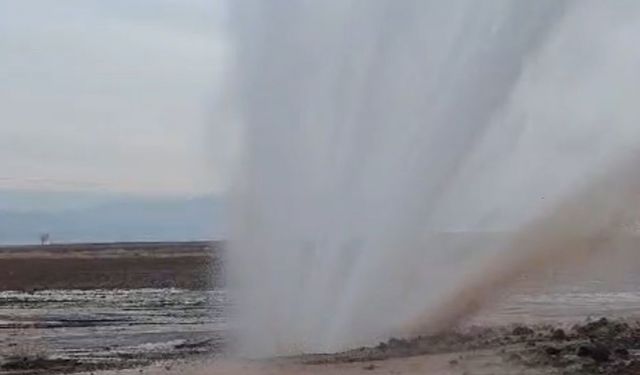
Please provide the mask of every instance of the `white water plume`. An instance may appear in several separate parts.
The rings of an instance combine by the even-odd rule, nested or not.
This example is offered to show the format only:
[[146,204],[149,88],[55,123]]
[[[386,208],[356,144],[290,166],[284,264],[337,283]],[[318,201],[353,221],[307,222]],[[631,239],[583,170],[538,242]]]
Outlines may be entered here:
[[[236,190],[230,273],[240,311],[241,345],[253,354],[264,355],[333,351],[382,340],[411,328],[450,324],[441,315],[456,317],[469,306],[456,307],[467,293],[488,294],[530,264],[542,264],[533,253],[549,260],[564,250],[565,238],[588,238],[611,228],[611,218],[631,206],[624,204],[637,184],[627,160],[634,157],[640,142],[640,107],[634,102],[640,82],[640,49],[634,47],[640,31],[640,2],[468,0],[327,0],[323,1],[247,0],[229,2],[235,51],[234,92],[239,121],[244,125],[245,151]],[[625,194],[611,195],[620,189],[600,189],[593,186],[625,187]],[[564,232],[556,223],[573,223]],[[480,281],[489,271],[496,275]]]

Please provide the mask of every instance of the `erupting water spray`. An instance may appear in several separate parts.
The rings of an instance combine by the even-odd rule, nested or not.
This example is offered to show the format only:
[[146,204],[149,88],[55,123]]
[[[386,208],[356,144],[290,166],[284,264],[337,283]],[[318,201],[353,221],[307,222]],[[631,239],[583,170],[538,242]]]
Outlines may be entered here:
[[640,107],[633,102],[639,83],[640,50],[633,47],[640,28],[640,4],[634,2],[562,1],[459,0],[453,1],[396,0],[267,1],[233,1],[229,4],[235,52],[234,90],[238,119],[244,126],[245,153],[235,191],[234,223],[230,253],[230,280],[238,310],[239,346],[252,356],[334,351],[384,340],[392,335],[444,329],[481,305],[487,297],[525,270],[538,268],[563,255],[601,245],[615,219],[626,215],[637,184],[632,161],[640,144]]

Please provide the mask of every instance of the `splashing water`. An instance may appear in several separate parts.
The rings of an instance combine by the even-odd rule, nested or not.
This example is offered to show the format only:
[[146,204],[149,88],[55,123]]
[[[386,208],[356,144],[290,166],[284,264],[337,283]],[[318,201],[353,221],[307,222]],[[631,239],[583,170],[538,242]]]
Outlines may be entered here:
[[640,50],[634,47],[640,27],[640,4],[635,2],[493,1],[380,0],[274,1],[248,0],[229,3],[236,61],[233,87],[239,118],[245,128],[245,152],[237,188],[230,265],[231,285],[235,288],[241,327],[240,345],[250,354],[265,355],[334,351],[386,339],[391,335],[443,329],[482,305],[492,293],[520,273],[603,244],[602,235],[628,217],[630,202],[639,184],[631,161],[640,142],[640,107],[633,102],[639,83]]

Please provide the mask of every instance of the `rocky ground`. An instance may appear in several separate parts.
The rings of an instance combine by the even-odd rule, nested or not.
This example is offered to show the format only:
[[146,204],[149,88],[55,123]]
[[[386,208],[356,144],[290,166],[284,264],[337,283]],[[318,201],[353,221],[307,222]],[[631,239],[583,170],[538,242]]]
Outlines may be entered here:
[[579,374],[610,374],[614,375],[640,374],[640,323],[636,321],[612,320],[602,318],[564,328],[552,325],[503,327],[499,328],[470,328],[464,331],[430,337],[420,337],[408,340],[394,339],[371,348],[363,348],[333,355],[313,355],[300,357],[294,360],[307,364],[319,364],[337,362],[360,362],[381,361],[393,358],[460,352],[459,358],[451,360],[452,367],[462,364],[467,356],[472,356],[474,352],[492,350],[506,363],[510,363],[518,367],[545,370],[540,373]]
[[154,358],[148,356],[115,362],[87,362],[46,356],[28,351],[5,357],[0,362],[0,373],[15,375],[34,375],[75,373],[125,374],[232,374],[236,375],[279,374],[357,374],[368,373],[474,375],[509,375],[516,374],[539,375],[556,375],[600,374],[625,375],[640,374],[640,321],[632,320],[599,318],[572,325],[522,325],[499,327],[469,327],[447,334],[409,339],[392,339],[372,347],[364,347],[341,353],[308,355],[249,362],[219,358],[211,361],[211,357],[223,351],[218,342],[207,340],[182,343],[181,347]]
[[182,374],[253,375],[274,374],[285,375],[314,374],[323,375],[346,374],[380,374],[481,375],[588,375],[592,374],[635,375],[640,374],[640,325],[639,321],[615,320],[603,318],[569,326],[544,325],[485,328],[474,327],[443,335],[410,339],[392,339],[373,347],[361,348],[337,354],[309,355],[260,361],[214,360],[209,362],[186,360],[158,363],[149,367],[120,372],[110,371],[96,373],[105,375],[120,374]]

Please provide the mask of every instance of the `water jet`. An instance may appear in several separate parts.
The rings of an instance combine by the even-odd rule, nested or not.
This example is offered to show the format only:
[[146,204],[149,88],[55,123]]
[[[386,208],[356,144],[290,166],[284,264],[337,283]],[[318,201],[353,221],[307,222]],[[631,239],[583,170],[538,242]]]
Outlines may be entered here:
[[[639,25],[640,5],[545,0],[533,2],[491,1],[333,1],[316,2],[246,1],[229,4],[235,52],[234,93],[238,121],[244,125],[244,153],[235,187],[230,276],[237,303],[241,348],[257,356],[336,351],[377,342],[418,327],[446,327],[483,304],[476,296],[488,296],[524,269],[540,268],[570,247],[588,249],[611,227],[610,217],[628,211],[624,204],[637,184],[629,176],[628,160],[633,158],[640,142],[639,111],[634,104],[613,100],[633,95],[638,79],[633,72],[640,54],[628,48]],[[624,187],[624,194],[610,200],[617,188]]]

